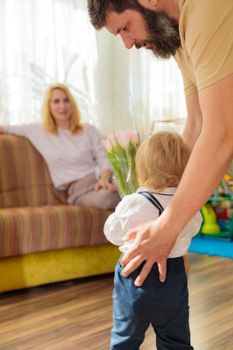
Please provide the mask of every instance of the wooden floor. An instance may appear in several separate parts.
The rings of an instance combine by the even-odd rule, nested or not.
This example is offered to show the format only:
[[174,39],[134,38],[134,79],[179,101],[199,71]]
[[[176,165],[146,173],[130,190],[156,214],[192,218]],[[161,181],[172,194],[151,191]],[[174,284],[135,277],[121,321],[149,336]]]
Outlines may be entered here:
[[[111,298],[112,288],[112,275],[104,276],[57,284],[50,285],[14,292],[0,294],[0,350],[108,350],[111,325],[112,302]],[[195,350],[233,350],[233,260],[213,257],[208,257],[204,255],[190,254],[190,260],[191,264],[189,276],[192,340]],[[155,350],[154,333],[149,329],[146,339],[140,350]]]

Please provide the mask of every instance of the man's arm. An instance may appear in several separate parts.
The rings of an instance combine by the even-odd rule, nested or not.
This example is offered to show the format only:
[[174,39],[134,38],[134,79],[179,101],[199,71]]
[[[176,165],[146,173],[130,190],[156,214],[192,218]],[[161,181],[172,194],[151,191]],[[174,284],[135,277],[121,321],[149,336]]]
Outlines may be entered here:
[[193,149],[191,156],[180,184],[169,209],[172,213],[176,212],[175,216],[171,215],[171,218],[176,218],[178,222],[177,226],[183,227],[191,218],[194,213],[206,202],[217,186],[224,174],[233,156],[233,74],[223,80],[203,90],[199,94],[199,98],[203,119],[202,129],[199,137]]
[[183,135],[184,142],[188,145],[191,150],[192,150],[201,132],[202,126],[202,114],[199,102],[199,99],[198,92],[196,92],[186,97],[187,119]]
[[142,261],[146,261],[145,265],[135,282],[136,285],[141,285],[150,271],[153,264],[157,261],[160,273],[160,280],[164,280],[166,275],[166,259],[173,246],[178,235],[192,217],[205,203],[214,191],[224,174],[233,156],[233,123],[232,119],[233,111],[233,74],[226,78],[199,92],[200,107],[203,118],[202,130],[192,151],[191,156],[181,181],[173,198],[161,216],[155,221],[150,222],[140,227],[140,229],[132,230],[127,234],[129,239],[136,235],[136,241],[134,247],[122,258],[122,264],[126,265],[124,269],[124,275],[127,276],[140,265]]

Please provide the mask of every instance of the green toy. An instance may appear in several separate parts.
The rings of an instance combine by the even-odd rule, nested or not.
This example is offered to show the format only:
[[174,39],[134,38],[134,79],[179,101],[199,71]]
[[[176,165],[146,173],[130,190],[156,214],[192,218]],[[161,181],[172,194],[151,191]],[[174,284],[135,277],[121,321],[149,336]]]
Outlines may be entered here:
[[204,221],[201,229],[201,233],[204,234],[219,234],[221,233],[221,229],[217,222],[216,215],[210,203],[208,203],[204,205],[201,210],[203,217],[203,221]]

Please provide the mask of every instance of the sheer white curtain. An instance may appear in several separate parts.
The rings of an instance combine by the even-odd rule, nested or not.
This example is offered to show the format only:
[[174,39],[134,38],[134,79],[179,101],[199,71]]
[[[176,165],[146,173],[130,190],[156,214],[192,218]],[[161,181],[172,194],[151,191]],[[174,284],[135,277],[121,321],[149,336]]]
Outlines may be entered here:
[[87,116],[92,114],[89,110],[94,104],[94,78],[93,73],[97,64],[97,57],[95,33],[88,21],[85,9],[85,1],[57,0],[0,0],[0,93],[1,103],[0,108],[1,120],[13,123],[20,122],[29,122],[40,118],[41,105],[46,87],[50,84],[59,81],[68,84],[75,95],[80,106]]
[[1,123],[24,123],[40,120],[40,111],[44,93],[47,86],[57,81],[66,83],[71,89],[82,112],[82,119],[96,125],[105,134],[111,131],[124,129],[128,127],[140,130],[142,134],[147,133],[151,127],[153,120],[159,121],[167,119],[185,118],[185,110],[181,78],[178,69],[173,61],[161,61],[154,58],[151,53],[141,50],[134,49],[129,51],[124,48],[119,38],[114,37],[105,30],[96,32],[89,23],[85,0],[0,0],[0,117]]

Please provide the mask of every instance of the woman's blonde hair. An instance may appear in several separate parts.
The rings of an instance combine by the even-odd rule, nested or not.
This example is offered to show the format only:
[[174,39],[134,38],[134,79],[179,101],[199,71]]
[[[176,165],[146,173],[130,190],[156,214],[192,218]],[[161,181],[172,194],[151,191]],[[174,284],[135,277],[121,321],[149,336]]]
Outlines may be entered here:
[[136,154],[136,168],[139,185],[147,187],[154,190],[162,190],[167,187],[176,187],[178,184],[182,176],[190,155],[190,151],[187,145],[185,145],[181,136],[174,132],[163,131],[154,134],[144,141],[140,146]]
[[83,128],[83,126],[80,120],[80,112],[78,107],[73,96],[72,95],[69,89],[66,85],[59,83],[55,83],[57,84],[50,85],[45,94],[42,111],[42,121],[43,125],[48,132],[53,134],[57,134],[58,130],[55,120],[51,113],[50,109],[49,104],[51,100],[53,91],[57,89],[61,90],[65,92],[70,102],[72,110],[72,112],[69,125],[69,131],[74,134],[78,134]]

